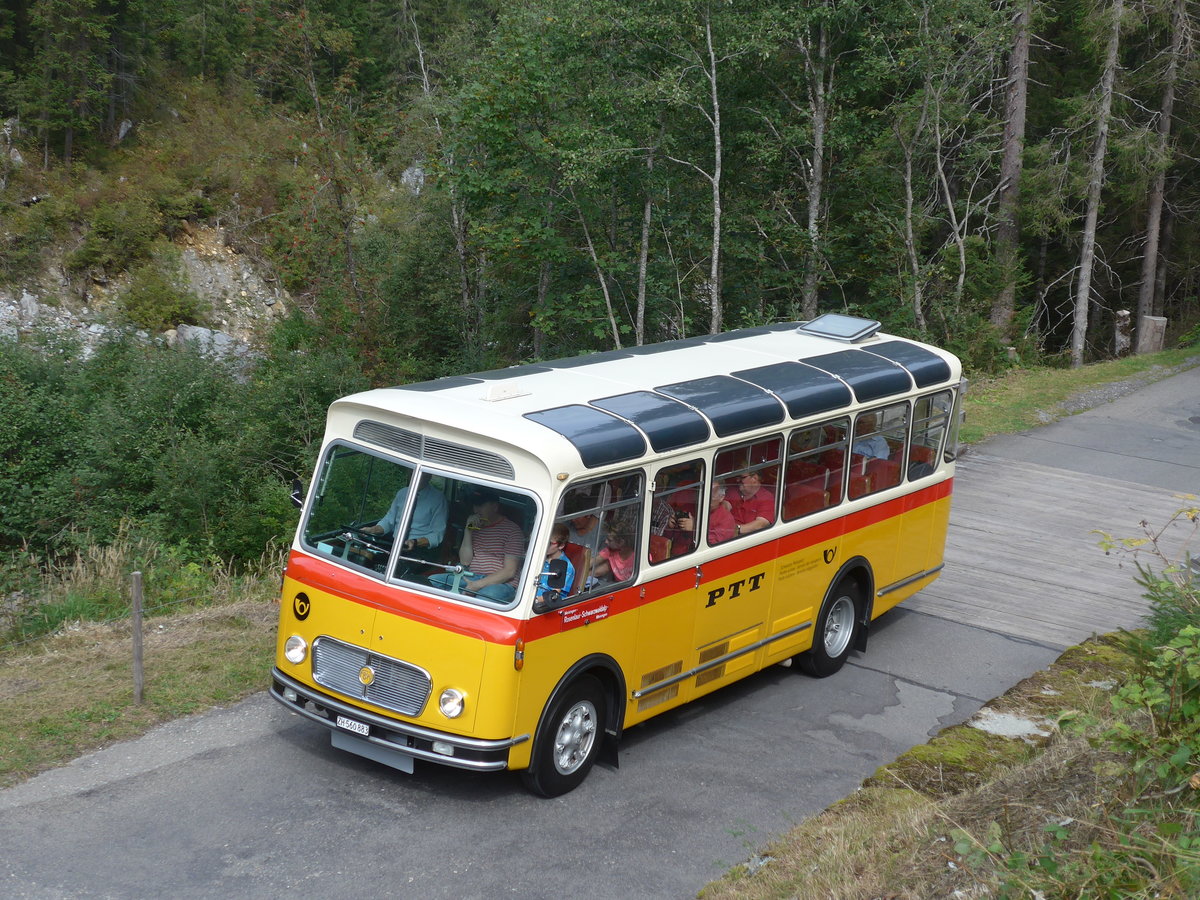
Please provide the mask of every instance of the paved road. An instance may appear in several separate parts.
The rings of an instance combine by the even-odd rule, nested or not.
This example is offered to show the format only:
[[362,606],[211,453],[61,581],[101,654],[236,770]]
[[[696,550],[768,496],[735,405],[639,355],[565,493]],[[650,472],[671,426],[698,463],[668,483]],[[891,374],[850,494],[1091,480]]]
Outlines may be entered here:
[[[1083,618],[1065,607],[1051,630],[987,621],[960,597],[984,592],[968,584],[946,600],[919,598],[876,623],[869,648],[834,678],[814,682],[780,666],[630,731],[622,745],[621,770],[597,769],[578,791],[552,801],[526,795],[514,776],[479,776],[422,765],[408,777],[330,748],[326,733],[290,717],[262,694],[228,709],[170,724],[137,741],[117,745],[0,793],[0,896],[39,898],[105,897],[276,898],[293,891],[326,897],[514,897],[685,898],[793,824],[846,795],[877,767],[946,726],[963,721],[988,700],[1055,659]],[[966,554],[980,529],[958,526],[958,518],[994,521],[1010,487],[988,491],[996,470],[1016,466],[1037,475],[1039,485],[1075,495],[1121,489],[1123,509],[1169,508],[1172,490],[1199,490],[1200,368],[1098,409],[1023,436],[994,441],[967,455],[960,470],[949,552]],[[1043,585],[1036,580],[1011,586],[1012,606],[1036,608]],[[1088,533],[1095,521],[1062,519],[1065,502],[1053,503],[1054,528]],[[1112,600],[1113,619],[1136,614],[1138,600],[1131,583],[1129,598]],[[1037,534],[1036,504],[1013,528]],[[1028,556],[1012,566],[1030,568]]]

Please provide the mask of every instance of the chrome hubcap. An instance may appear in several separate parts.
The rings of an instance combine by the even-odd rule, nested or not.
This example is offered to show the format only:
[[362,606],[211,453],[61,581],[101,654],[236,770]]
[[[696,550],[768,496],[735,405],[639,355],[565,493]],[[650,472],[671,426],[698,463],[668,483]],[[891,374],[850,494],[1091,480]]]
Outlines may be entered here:
[[843,596],[836,599],[830,609],[825,621],[824,634],[823,638],[826,655],[834,659],[842,655],[846,650],[853,634],[855,609],[853,601],[848,597]]
[[560,774],[569,775],[576,771],[588,757],[595,740],[597,725],[597,715],[595,706],[588,700],[581,700],[573,705],[560,722],[554,742],[554,766]]

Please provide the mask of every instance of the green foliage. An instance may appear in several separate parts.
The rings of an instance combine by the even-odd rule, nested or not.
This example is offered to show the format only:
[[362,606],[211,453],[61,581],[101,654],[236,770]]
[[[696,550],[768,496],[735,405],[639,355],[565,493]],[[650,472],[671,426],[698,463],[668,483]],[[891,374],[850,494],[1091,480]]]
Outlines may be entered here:
[[188,289],[179,266],[177,254],[171,248],[161,247],[151,260],[131,270],[128,285],[119,300],[120,309],[133,324],[151,331],[157,332],[183,324],[201,324],[206,312],[200,299]]
[[80,541],[108,544],[128,528],[169,545],[201,547],[221,558],[255,559],[267,544],[292,530],[296,516],[287,499],[290,480],[310,473],[323,432],[326,407],[335,398],[367,386],[357,365],[344,350],[300,329],[287,329],[248,382],[235,380],[229,365],[183,349],[176,350],[116,336],[86,361],[42,354],[23,344],[0,342],[0,399],[6,411],[0,425],[0,549],[30,547],[41,557],[52,559],[72,552]]
[[154,239],[161,229],[161,212],[147,198],[135,195],[127,199],[101,203],[91,212],[86,223],[86,233],[80,246],[66,257],[66,263],[72,270],[79,271],[95,268],[114,273],[126,268],[132,262],[143,259],[149,254]]
[[1175,637],[1155,648],[1140,642],[1132,644],[1140,652],[1142,665],[1137,677],[1121,687],[1112,701],[1117,712],[1140,712],[1149,715],[1151,728],[1135,721],[1123,722],[1112,731],[1111,738],[1134,757],[1133,771],[1154,782],[1173,786],[1184,782],[1194,773],[1200,771],[1200,623],[1183,626]]
[[13,284],[36,274],[43,265],[43,252],[52,246],[56,238],[65,231],[75,207],[67,199],[53,194],[39,202],[26,205],[12,201],[11,194],[0,193],[0,222],[4,223],[0,231],[0,283]]

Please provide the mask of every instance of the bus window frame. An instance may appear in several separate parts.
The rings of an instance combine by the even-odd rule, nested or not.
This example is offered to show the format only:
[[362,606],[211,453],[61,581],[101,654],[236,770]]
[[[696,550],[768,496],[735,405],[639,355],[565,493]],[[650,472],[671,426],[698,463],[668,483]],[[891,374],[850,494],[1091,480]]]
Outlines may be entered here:
[[[846,500],[858,501],[883,491],[899,487],[905,483],[904,465],[910,444],[910,431],[912,416],[912,397],[900,401],[860,410],[853,418],[852,431],[850,435],[849,460],[847,468]],[[887,458],[871,457],[855,453],[855,448],[862,440],[880,435],[888,444],[889,452]],[[875,486],[875,473],[867,470],[884,468],[870,465],[875,460],[896,464],[896,481]],[[903,424],[899,431],[899,448],[892,446],[897,430],[895,424],[888,424],[887,412],[903,408]],[[858,433],[858,423],[874,416],[877,424],[869,431]],[[866,489],[856,493],[856,487],[860,484],[866,484]],[[862,467],[859,472],[855,472],[856,466]]]
[[[778,526],[781,521],[780,483],[783,472],[786,442],[783,432],[775,431],[767,434],[725,446],[712,447],[712,481],[722,481],[724,491],[722,502],[726,501],[731,491],[740,490],[739,483],[745,474],[758,474],[760,487],[767,487],[774,496],[773,518],[763,528],[742,533],[740,529],[729,539],[716,544],[707,543],[707,523],[709,506],[705,505],[705,545],[711,548],[729,545],[739,540],[762,534]],[[747,460],[745,464],[722,471],[719,462],[723,455],[734,453],[747,450]],[[754,447],[776,442],[774,458],[752,462]],[[771,467],[775,469],[775,478],[769,481],[760,474]],[[727,484],[728,479],[733,479],[735,483]],[[711,491],[711,483],[706,487]]]
[[[611,515],[613,510],[635,509],[631,535],[633,555],[633,569],[629,578],[621,581],[599,582],[589,587],[585,581],[591,577],[591,572],[576,573],[576,579],[585,579],[583,586],[558,602],[545,607],[545,611],[551,611],[624,588],[637,582],[641,573],[642,539],[646,517],[650,480],[644,466],[624,468],[601,475],[595,475],[572,482],[563,490],[557,503],[553,523],[563,522],[570,528],[571,519],[594,514],[599,518],[595,533],[604,535],[604,542],[597,541],[595,547],[584,546],[590,551],[590,571],[594,569],[607,542],[609,522],[616,516]],[[573,492],[596,485],[603,485],[636,477],[637,494],[632,498],[623,498],[615,502],[600,500],[594,505],[574,509],[568,514],[565,509],[568,498]],[[536,595],[536,577],[533,590]]]
[[[431,584],[424,584],[395,577],[394,565],[389,568],[387,583],[391,586],[439,599],[446,598],[465,602],[470,605],[493,610],[508,611],[516,608],[522,604],[524,587],[533,572],[533,581],[536,587],[536,575],[540,574],[545,552],[535,552],[536,543],[535,539],[541,530],[546,507],[537,491],[516,484],[492,482],[434,467],[418,465],[418,474],[423,477],[427,473],[465,485],[467,490],[482,489],[501,495],[501,511],[505,510],[504,494],[517,495],[532,501],[532,520],[526,528],[506,515],[525,536],[525,551],[516,577],[517,585],[512,601],[499,601],[480,595],[445,591]],[[454,532],[458,537],[458,542],[446,550],[454,562],[434,565],[458,565],[462,535],[453,528],[453,521],[448,515],[447,536]],[[455,501],[447,497],[452,510]]]
[[[698,456],[679,461],[665,461],[656,469],[648,487],[647,494],[649,498],[647,517],[648,521],[647,547],[647,562],[649,566],[659,566],[672,560],[680,560],[695,553],[700,547],[698,536],[703,520],[707,519],[706,492],[707,480],[705,476],[708,467],[705,459]],[[679,529],[670,527],[670,523],[676,520],[679,508],[670,504],[667,498],[686,492],[694,492],[694,507],[692,511],[693,529],[690,533],[690,546],[682,552],[675,552],[674,545],[679,538],[671,537],[671,552],[660,559],[651,558],[652,547],[651,542],[654,536],[664,536],[662,531],[675,531],[687,534]],[[663,488],[658,487],[659,482],[669,470],[680,471],[693,466],[700,474],[694,482]],[[660,499],[665,500],[675,513],[665,526],[660,526],[655,520],[655,507]]]
[[[409,469],[408,487],[419,480],[420,466],[410,460],[386,454],[372,448],[341,439],[333,441],[326,447],[321,464],[320,476],[316,480],[315,489],[309,492],[309,499],[297,531],[301,548],[318,558],[345,566],[355,572],[385,582],[395,562],[395,555],[389,547],[387,563],[382,571],[354,561],[347,551],[341,556],[323,552],[317,544],[308,542],[308,529],[317,507],[327,491],[334,462],[340,453],[348,452],[370,457],[395,466]],[[386,515],[395,494],[406,485],[391,491],[392,499],[388,500],[383,512],[368,524],[374,524]],[[359,519],[366,508],[366,490],[360,496]],[[361,530],[356,526],[345,526],[354,530]],[[406,502],[405,513],[409,509]]]
[[[945,456],[948,446],[948,442],[957,403],[954,388],[945,387],[938,390],[926,393],[913,398],[904,470],[905,481],[912,482],[927,478],[935,474],[947,463],[954,460]],[[937,422],[941,422],[934,427],[941,429],[936,445],[917,442],[918,426]],[[922,402],[927,402],[933,408],[934,399],[944,393],[949,401],[947,407],[922,417],[917,416]],[[913,461],[913,451],[919,446],[930,451],[931,460]],[[928,467],[928,471],[917,471],[917,467],[923,464]],[[928,427],[926,434],[934,429]]]
[[[531,563],[529,549],[546,515],[542,496],[535,490],[511,483],[485,480],[473,475],[464,475],[445,468],[428,465],[339,438],[326,446],[316,490],[310,492],[310,498],[297,531],[301,548],[318,558],[382,582],[390,588],[414,592],[432,599],[450,599],[492,610],[509,610],[518,606],[521,598],[520,587],[528,577]],[[336,556],[322,552],[307,540],[307,531],[315,508],[326,489],[333,462],[339,453],[348,451],[372,457],[383,462],[410,470],[408,488],[428,477],[441,479],[443,494],[448,481],[463,485],[469,489],[484,489],[502,495],[517,495],[529,502],[532,519],[527,529],[516,523],[526,538],[526,550],[517,577],[518,589],[512,601],[500,602],[481,596],[443,591],[435,586],[405,579],[396,575],[400,555],[394,551],[395,541],[388,553],[388,562],[382,571],[359,563],[345,556]],[[402,524],[411,528],[410,515],[419,490],[410,492],[397,523],[397,533]],[[461,539],[446,551],[456,561]],[[452,521],[448,516],[446,539],[453,533]],[[391,500],[374,522],[384,517],[390,505]],[[431,563],[432,566],[453,565],[457,563]]]
[[[797,427],[788,433],[783,468],[783,489],[780,507],[780,521],[786,524],[836,508],[845,501],[846,474],[850,453],[852,419],[849,414],[842,414],[833,418]],[[824,489],[826,496],[822,506],[789,516],[787,510],[789,499],[787,495],[793,487],[804,483],[808,478],[791,480],[788,475],[788,470],[794,463],[805,463],[809,457],[817,457],[816,466],[825,470]],[[800,434],[808,432],[819,432],[823,440],[830,428],[841,428],[841,435],[836,441],[824,442],[795,451],[791,449],[793,440]],[[838,449],[841,454],[840,462],[836,467],[827,462],[821,462],[818,458]],[[839,472],[836,479],[830,477],[835,469]]]

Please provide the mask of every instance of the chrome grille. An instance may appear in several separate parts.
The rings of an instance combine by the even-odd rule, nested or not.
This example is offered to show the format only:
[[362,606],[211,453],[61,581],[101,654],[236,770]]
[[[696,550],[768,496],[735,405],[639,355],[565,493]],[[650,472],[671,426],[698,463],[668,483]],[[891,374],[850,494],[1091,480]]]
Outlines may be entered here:
[[[370,652],[364,649],[323,636],[315,640],[313,646],[313,677],[318,684],[348,696],[409,716],[419,715],[428,700],[431,690],[430,674],[417,666]],[[360,671],[369,666],[375,674],[371,684],[363,685],[360,679]]]

